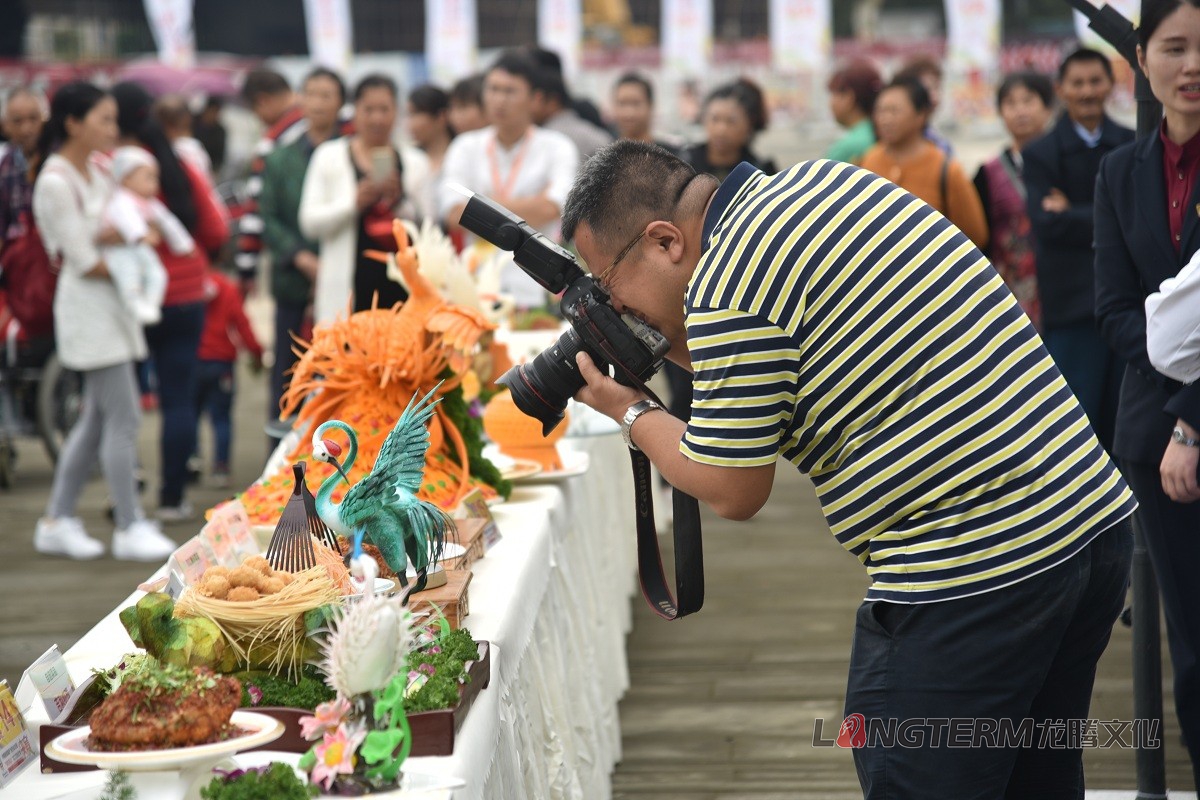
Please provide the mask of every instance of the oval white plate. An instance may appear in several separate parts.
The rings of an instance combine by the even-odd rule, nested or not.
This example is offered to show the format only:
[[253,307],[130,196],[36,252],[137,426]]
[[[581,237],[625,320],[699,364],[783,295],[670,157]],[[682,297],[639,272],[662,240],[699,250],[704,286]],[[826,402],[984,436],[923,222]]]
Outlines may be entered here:
[[[375,595],[392,593],[396,587],[396,581],[387,578],[375,577],[374,593]],[[360,596],[363,594],[363,584],[351,576],[350,581],[355,590],[349,597]]]
[[85,745],[91,727],[78,728],[61,735],[47,745],[45,751],[51,758],[67,763],[130,771],[154,771],[180,769],[199,762],[219,759],[223,756],[260,746],[275,740],[285,731],[283,723],[269,716],[255,712],[235,711],[231,718],[231,724],[246,729],[247,733],[232,739],[197,746],[167,749],[120,752],[92,751]]
[[521,483],[530,483],[553,482],[563,480],[585,474],[588,470],[590,465],[590,455],[584,451],[560,450],[559,456],[564,465],[561,469],[552,471],[544,470],[532,476],[522,479]]

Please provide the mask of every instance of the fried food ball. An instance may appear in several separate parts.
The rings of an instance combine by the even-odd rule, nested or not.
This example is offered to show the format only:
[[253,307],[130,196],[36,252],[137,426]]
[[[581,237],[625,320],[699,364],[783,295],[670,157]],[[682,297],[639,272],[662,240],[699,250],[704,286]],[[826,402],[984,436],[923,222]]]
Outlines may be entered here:
[[231,587],[243,587],[255,589],[259,589],[264,578],[263,574],[259,571],[249,566],[243,565],[232,570],[229,575],[228,579]]
[[265,595],[276,594],[283,590],[284,585],[283,581],[277,577],[264,578],[260,589],[261,593]]
[[220,565],[210,567],[205,570],[204,575],[205,578],[216,576],[228,578],[230,572],[230,568]]
[[226,599],[230,601],[238,602],[242,602],[258,600],[260,596],[259,592],[254,588],[246,586],[235,586],[229,590]]
[[212,575],[205,578],[200,585],[200,590],[202,594],[218,599],[226,599],[231,587],[230,583],[227,577],[220,575]]
[[273,574],[273,570],[269,562],[262,556],[253,556],[248,558],[243,562],[243,566],[254,569],[263,575],[269,577]]
[[293,574],[285,571],[276,571],[273,576],[275,578],[280,580],[284,586],[292,583],[295,579]]

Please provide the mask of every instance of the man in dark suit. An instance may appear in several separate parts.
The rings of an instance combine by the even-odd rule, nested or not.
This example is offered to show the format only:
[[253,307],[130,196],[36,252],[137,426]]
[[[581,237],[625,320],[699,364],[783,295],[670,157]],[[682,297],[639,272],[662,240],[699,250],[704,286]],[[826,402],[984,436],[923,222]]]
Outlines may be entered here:
[[1039,291],[1043,313],[1043,339],[1056,364],[1083,407],[1101,443],[1111,453],[1121,370],[1096,326],[1094,297],[1093,206],[1096,176],[1103,156],[1135,137],[1133,131],[1115,123],[1105,114],[1105,104],[1115,84],[1110,60],[1095,50],[1079,49],[1067,57],[1059,68],[1057,91],[1065,110],[1052,130],[1023,150],[1027,204],[1036,250]]

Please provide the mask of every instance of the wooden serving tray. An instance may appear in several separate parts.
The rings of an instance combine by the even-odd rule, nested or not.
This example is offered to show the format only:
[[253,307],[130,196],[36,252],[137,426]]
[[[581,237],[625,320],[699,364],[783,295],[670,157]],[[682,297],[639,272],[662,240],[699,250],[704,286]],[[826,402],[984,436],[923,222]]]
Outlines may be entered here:
[[432,612],[435,604],[446,617],[452,629],[456,630],[462,627],[463,621],[469,613],[468,598],[468,587],[472,577],[471,570],[458,570],[446,569],[447,583],[440,587],[412,594],[409,600],[409,607],[414,613]]
[[[459,701],[454,707],[409,714],[408,719],[413,737],[413,745],[409,756],[447,756],[453,753],[456,734],[479,693],[490,685],[490,647],[488,642],[476,642],[480,658],[465,665],[470,681],[459,686]],[[313,713],[304,709],[280,707],[254,707],[253,711],[273,717],[281,721],[285,727],[284,733],[275,741],[244,752],[265,751],[287,752],[303,754],[314,745],[300,734],[300,719]],[[74,727],[46,724],[40,730],[41,771],[45,774],[94,770],[98,767],[64,763],[48,757],[44,749],[53,740]]]
[[447,537],[447,541],[462,545],[466,548],[466,552],[462,555],[452,559],[445,559],[441,563],[446,570],[462,570],[469,569],[474,562],[484,557],[485,551],[485,543],[483,534],[489,520],[477,518],[455,519],[456,533]]

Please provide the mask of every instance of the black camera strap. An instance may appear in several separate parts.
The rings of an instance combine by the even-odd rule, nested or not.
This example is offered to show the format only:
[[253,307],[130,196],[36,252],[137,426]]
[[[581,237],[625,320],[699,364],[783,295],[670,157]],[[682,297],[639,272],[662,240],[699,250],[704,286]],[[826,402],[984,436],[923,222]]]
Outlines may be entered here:
[[[630,449],[635,487],[636,524],[639,577],[643,595],[654,612],[668,621],[699,611],[703,604],[704,590],[702,535],[698,500],[672,486],[673,520],[673,541],[675,557],[675,595],[670,592],[662,561],[653,514],[653,478],[649,459],[642,451]],[[607,347],[603,347],[604,354],[614,366],[619,378],[624,377],[627,385],[634,386],[664,409],[668,408],[639,376],[630,371],[619,357]],[[597,336],[598,340],[607,344],[607,337]],[[596,334],[595,323],[590,321]]]
[[697,499],[672,487],[676,591],[673,596],[668,586],[656,532],[653,509],[653,478],[648,457],[642,451],[630,449],[635,485],[637,549],[640,582],[643,595],[654,612],[666,620],[674,620],[700,610],[704,599],[704,581],[701,525]]

